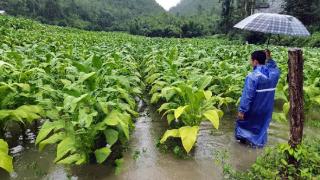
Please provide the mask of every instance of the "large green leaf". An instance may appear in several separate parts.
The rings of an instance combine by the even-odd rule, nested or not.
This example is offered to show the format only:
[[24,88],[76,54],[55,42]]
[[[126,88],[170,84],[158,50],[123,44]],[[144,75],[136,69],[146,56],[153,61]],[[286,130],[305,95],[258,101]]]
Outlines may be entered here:
[[199,82],[198,85],[199,90],[203,90],[204,89],[211,83],[212,77],[210,76],[204,76],[206,77],[202,77],[198,82]]
[[191,126],[184,126],[179,129],[179,134],[181,138],[183,146],[188,154],[194,145],[196,141],[199,129],[199,127],[197,126],[189,127]]
[[111,149],[107,147],[105,147],[95,150],[95,156],[98,163],[100,164],[102,163],[107,159],[111,152]]
[[13,172],[13,165],[12,160],[13,158],[5,153],[4,153],[0,151],[0,167],[4,169],[5,170],[10,173]]
[[71,137],[66,137],[58,144],[57,148],[57,152],[55,162],[57,162],[64,158],[68,153],[72,154],[77,150],[75,144],[75,139]]
[[146,82],[149,84],[153,83],[156,79],[160,77],[161,74],[160,73],[157,73],[153,74],[146,79]]
[[10,110],[0,110],[0,121],[10,116],[11,112]]
[[38,144],[47,137],[48,137],[49,134],[54,130],[58,130],[64,127],[65,125],[66,124],[62,121],[53,121],[55,122],[46,121],[42,126],[37,136],[36,141],[35,143]]
[[215,110],[209,110],[203,113],[203,114],[207,120],[208,118],[209,122],[210,120],[211,122],[216,129],[220,128],[219,127],[219,113]]
[[277,121],[280,122],[286,122],[287,120],[286,115],[283,113],[278,113],[274,112],[272,115],[272,119]]
[[9,151],[8,145],[7,142],[6,142],[2,139],[0,139],[0,168],[2,168],[8,172],[10,173],[13,172],[13,164],[12,159],[13,159],[12,157],[8,155]]
[[87,96],[88,98],[88,94],[83,94],[82,96],[78,97],[70,96],[66,96],[64,100],[64,109],[72,113],[73,113],[76,108],[80,102],[84,100]]
[[314,98],[314,100],[319,106],[320,104],[320,96],[318,96]]
[[29,92],[30,90],[30,85],[29,84],[19,83],[13,83],[13,85],[18,86],[20,88],[21,88],[22,91]]
[[80,161],[82,157],[78,154],[74,154],[70,155],[63,159],[55,163],[60,164],[66,164],[66,165],[75,163],[79,161],[79,159]]
[[115,169],[115,173],[116,175],[120,174],[121,171],[124,163],[124,159],[122,158],[120,159],[116,159],[115,162],[116,168]]
[[14,67],[14,66],[6,62],[0,60],[0,68],[4,67],[8,67],[13,69]]
[[160,112],[161,114],[162,111],[170,109],[170,107],[171,107],[173,103],[165,103],[163,104],[162,104],[158,110],[158,112]]
[[288,102],[284,104],[283,107],[283,112],[286,116],[289,112],[290,108],[290,103]]
[[24,120],[27,120],[27,122],[31,122],[33,121],[41,118],[41,115],[43,115],[43,111],[41,107],[40,106],[32,105],[24,105],[14,110],[0,110],[0,120],[4,119],[5,118],[9,118],[13,120],[19,121],[23,123],[24,123]]
[[111,146],[113,145],[117,142],[119,133],[117,133],[119,132],[113,129],[106,129],[104,132],[105,138],[106,136],[107,143]]
[[160,143],[164,143],[169,137],[180,137],[179,130],[177,129],[173,129],[171,130],[167,130],[164,134],[160,141]]
[[182,93],[182,92],[181,88],[175,87],[166,87],[162,89],[161,91],[161,95],[163,98],[164,96],[167,102],[168,100],[168,103],[171,99],[172,98],[177,94],[181,95]]
[[175,119],[177,119],[182,115],[185,110],[185,109],[189,107],[187,104],[186,106],[182,106],[177,108],[177,109],[174,110],[174,115]]
[[123,132],[125,135],[127,139],[128,141],[130,137],[129,136],[129,126],[127,122],[121,121],[119,122],[120,128]]
[[64,140],[65,134],[63,132],[59,132],[59,133],[54,134],[48,138],[44,140],[39,143],[39,151],[41,151],[47,146],[45,145],[54,144],[62,140],[63,138]]
[[112,126],[117,126],[125,135],[128,140],[129,138],[129,125],[131,121],[130,116],[128,114],[122,113],[116,110],[114,110],[104,119],[104,123],[107,125]]
[[205,97],[208,101],[212,96],[212,92],[210,91],[203,91]]
[[173,120],[175,120],[174,114],[169,113],[168,115],[167,113],[167,119],[169,126]]
[[79,122],[82,126],[83,127],[89,128],[91,125],[95,116],[97,116],[97,112],[96,111],[92,113],[88,114],[90,113],[88,113],[89,109],[81,108],[79,109],[79,113],[78,120]]
[[154,104],[158,102],[161,97],[162,96],[158,93],[154,93],[151,98],[151,102],[150,100],[151,104]]
[[118,125],[119,121],[121,121],[120,116],[121,113],[119,111],[115,110],[113,110],[104,120],[104,122],[107,124],[105,125],[114,126]]
[[0,152],[2,152],[6,154],[8,154],[9,150],[7,142],[6,142],[2,139],[0,139]]
[[78,81],[77,83],[82,83],[92,77],[96,74],[96,72],[92,72],[90,73],[81,75],[81,76]]

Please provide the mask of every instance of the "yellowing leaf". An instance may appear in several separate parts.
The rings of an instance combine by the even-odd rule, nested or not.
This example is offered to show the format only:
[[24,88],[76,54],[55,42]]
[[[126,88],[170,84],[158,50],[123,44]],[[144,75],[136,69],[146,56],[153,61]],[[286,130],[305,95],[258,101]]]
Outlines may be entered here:
[[9,150],[7,142],[6,142],[2,139],[0,139],[0,168],[2,168],[8,172],[10,173],[13,172],[13,165],[12,160],[13,158],[7,154]]
[[219,115],[217,111],[215,110],[209,110],[207,111],[203,114],[205,117],[206,118],[210,121],[211,121],[211,122],[216,129],[220,128],[219,127]]
[[0,152],[2,152],[6,154],[8,154],[9,150],[7,142],[6,142],[2,139],[0,139]]
[[169,126],[171,123],[175,118],[173,114],[167,114],[167,119]]
[[183,146],[188,154],[194,145],[196,141],[199,129],[199,126],[194,126],[192,127],[188,126],[184,126],[179,129],[179,133],[182,141]]
[[175,119],[178,119],[183,113],[188,106],[187,104],[187,106],[183,106],[179,107],[175,110],[174,111],[174,115]]
[[173,129],[171,130],[167,130],[160,141],[161,144],[165,142],[169,137],[180,137],[179,132],[179,130],[177,129]]
[[204,93],[205,98],[208,100],[212,97],[212,92],[210,91],[203,91]]
[[286,116],[289,112],[290,108],[290,103],[288,102],[284,104],[283,107],[283,111]]
[[69,165],[67,164],[72,164],[76,162],[80,159],[81,159],[81,156],[78,154],[74,154],[70,155],[63,159],[55,163],[60,164],[65,164]]
[[1,152],[0,153],[0,168],[2,168],[8,172],[10,173],[13,172],[13,165],[12,160],[13,158],[5,153]]
[[220,119],[224,116],[224,112],[222,110],[216,109],[216,110],[218,114]]

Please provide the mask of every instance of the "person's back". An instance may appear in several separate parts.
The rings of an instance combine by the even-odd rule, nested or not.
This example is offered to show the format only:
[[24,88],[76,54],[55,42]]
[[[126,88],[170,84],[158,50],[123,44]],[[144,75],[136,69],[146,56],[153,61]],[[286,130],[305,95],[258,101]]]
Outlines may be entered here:
[[278,81],[280,77],[280,71],[278,67],[276,62],[275,62],[271,56],[271,54],[270,50],[267,49],[266,52],[266,58],[267,62],[266,65],[270,72],[270,78],[273,82],[274,87],[276,87],[278,83]]
[[236,139],[248,142],[254,146],[260,147],[264,146],[267,140],[267,130],[271,121],[274,103],[275,90],[279,77],[279,70],[274,64],[270,64],[264,65],[266,57],[263,55],[263,51],[260,51],[257,53],[259,57],[252,57],[254,62],[254,58],[258,58],[260,62],[254,65],[254,71],[246,77],[245,85],[241,99],[239,109],[239,119],[236,124],[235,135]]

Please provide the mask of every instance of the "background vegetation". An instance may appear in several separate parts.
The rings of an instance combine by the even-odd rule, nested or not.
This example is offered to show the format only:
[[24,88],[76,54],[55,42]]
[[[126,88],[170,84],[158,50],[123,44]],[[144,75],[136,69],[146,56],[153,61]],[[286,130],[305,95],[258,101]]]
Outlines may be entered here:
[[[45,23],[63,26],[70,26],[88,30],[121,31],[125,31],[132,34],[141,35],[152,37],[194,37],[207,36],[217,34],[224,34],[233,39],[240,39],[255,43],[263,43],[266,39],[263,35],[259,35],[250,33],[245,33],[237,31],[232,28],[235,23],[255,12],[256,6],[262,0],[182,0],[178,5],[167,12],[153,0],[94,0],[92,1],[86,0],[3,0],[0,3],[0,9],[4,9],[10,15],[27,17],[35,19]],[[289,0],[284,0],[282,4],[283,13],[294,15],[302,21],[313,32],[320,31],[320,0],[301,0],[297,1]],[[317,38],[316,42],[310,39],[306,41],[300,40],[301,46],[315,46],[319,47],[319,35],[315,35],[312,39]],[[286,44],[292,40],[285,39],[283,41],[275,40],[281,44]]]

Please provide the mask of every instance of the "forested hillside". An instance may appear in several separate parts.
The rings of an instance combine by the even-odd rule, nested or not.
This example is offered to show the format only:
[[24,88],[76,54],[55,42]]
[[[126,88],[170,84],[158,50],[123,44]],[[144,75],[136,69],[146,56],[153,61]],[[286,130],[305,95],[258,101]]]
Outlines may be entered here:
[[[290,0],[190,0],[182,0],[178,5],[167,12],[154,0],[0,0],[0,10],[4,9],[9,15],[28,17],[48,24],[52,24],[62,26],[69,26],[88,30],[103,31],[125,31],[132,34],[153,37],[197,37],[218,34],[225,34],[234,39],[245,39],[247,42],[253,34],[253,39],[263,43],[266,38],[262,35],[258,35],[240,31],[236,31],[233,27],[235,23],[257,11],[256,5],[262,2],[267,3],[281,1],[281,8],[284,13],[297,17],[308,27],[311,32],[316,32],[320,31],[320,0],[302,0],[298,1]],[[309,40],[303,40],[298,44],[310,44]],[[312,46],[319,43],[311,42]],[[284,43],[293,41],[289,40]]]
[[30,17],[45,23],[63,26],[70,26],[92,30],[128,30],[129,23],[134,17],[142,16],[146,17],[152,15],[158,15],[165,12],[163,8],[158,5],[154,0],[0,0],[0,9],[4,9],[10,15]]
[[177,6],[170,9],[170,12],[180,16],[192,16],[202,14],[219,15],[221,11],[221,5],[219,2],[219,0],[182,0]]

